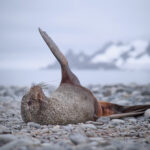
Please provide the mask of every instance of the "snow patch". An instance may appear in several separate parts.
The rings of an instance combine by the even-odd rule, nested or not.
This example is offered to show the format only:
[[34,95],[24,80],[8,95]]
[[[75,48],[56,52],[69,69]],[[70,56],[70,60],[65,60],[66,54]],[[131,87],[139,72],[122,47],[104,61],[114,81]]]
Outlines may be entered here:
[[124,66],[125,69],[136,69],[137,70],[142,69],[146,69],[150,70],[150,55],[149,57],[146,53],[145,55],[141,57],[138,59],[136,59],[132,57],[128,59]]
[[135,41],[132,43],[134,50],[130,52],[129,51],[129,55],[132,57],[135,57],[139,55],[145,51],[148,46],[149,43],[146,41],[139,40]]
[[121,56],[124,52],[128,51],[131,47],[130,45],[119,45],[121,46],[114,45],[110,45],[112,46],[108,47],[106,51],[104,52],[106,53],[100,54],[94,57],[91,61],[93,63],[105,62],[109,62],[113,61]]

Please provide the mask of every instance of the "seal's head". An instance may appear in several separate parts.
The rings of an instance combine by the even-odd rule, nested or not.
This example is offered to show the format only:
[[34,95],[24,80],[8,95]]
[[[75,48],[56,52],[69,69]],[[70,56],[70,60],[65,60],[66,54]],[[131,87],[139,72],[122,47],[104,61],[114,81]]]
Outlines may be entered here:
[[30,89],[30,90],[27,94],[23,96],[21,106],[21,113],[22,117],[25,122],[28,122],[32,120],[33,121],[34,119],[34,115],[36,118],[38,114],[41,110],[42,105],[43,101],[45,104],[46,100],[46,97],[43,92],[42,88],[38,85],[34,86],[33,85]]

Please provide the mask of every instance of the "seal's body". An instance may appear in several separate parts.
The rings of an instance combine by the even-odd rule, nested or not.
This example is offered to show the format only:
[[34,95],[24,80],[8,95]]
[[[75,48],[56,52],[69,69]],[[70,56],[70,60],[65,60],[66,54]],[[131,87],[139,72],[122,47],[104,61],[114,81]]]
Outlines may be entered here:
[[67,83],[68,84],[63,84],[57,89],[52,94],[50,98],[45,97],[43,94],[42,89],[40,94],[36,96],[34,90],[33,92],[33,88],[35,90],[42,88],[39,86],[34,86],[27,95],[24,96],[22,100],[22,117],[25,122],[33,121],[34,122],[42,124],[63,124],[76,123],[83,122],[94,119],[95,111],[95,107],[97,102],[94,98],[93,94],[90,93],[88,89],[83,88],[79,86],[75,86]]
[[[50,98],[46,97],[43,92],[41,85],[32,86],[30,90],[27,94],[23,96],[21,104],[21,113],[22,119],[26,122],[31,122],[29,121],[35,122],[41,124],[64,124],[84,122],[90,120],[95,120],[99,117],[122,113],[118,116],[130,116],[140,114],[139,111],[143,111],[148,108],[150,108],[150,105],[140,106],[122,106],[115,104],[110,103],[97,100],[90,90],[80,85],[80,81],[76,76],[70,69],[67,61],[65,57],[61,52],[56,45],[48,35],[39,28],[40,33],[44,40],[47,44],[51,51],[57,59],[61,66],[62,75],[62,79],[59,87],[52,93]],[[127,115],[124,113],[128,113]]]

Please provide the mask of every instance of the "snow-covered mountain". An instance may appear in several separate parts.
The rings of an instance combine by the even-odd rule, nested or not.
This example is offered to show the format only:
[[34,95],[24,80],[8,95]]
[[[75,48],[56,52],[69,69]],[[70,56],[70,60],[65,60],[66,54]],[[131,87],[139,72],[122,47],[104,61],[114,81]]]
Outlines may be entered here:
[[[137,40],[130,43],[120,43],[122,42],[114,43],[110,42],[105,45],[99,50],[95,52],[91,55],[87,55],[84,53],[75,54],[72,50],[69,50],[66,55],[67,58],[71,67],[71,68],[82,69],[121,69],[138,70],[142,69],[143,70],[150,70],[150,42],[148,41],[141,40]],[[56,62],[53,64],[48,66],[47,68],[56,68],[59,66],[57,62]]]

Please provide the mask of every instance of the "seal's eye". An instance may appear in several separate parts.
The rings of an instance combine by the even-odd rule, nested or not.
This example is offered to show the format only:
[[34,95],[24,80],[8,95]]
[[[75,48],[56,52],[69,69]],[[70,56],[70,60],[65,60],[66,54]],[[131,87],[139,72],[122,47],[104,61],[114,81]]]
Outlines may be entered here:
[[28,103],[29,107],[32,103],[30,100]]

